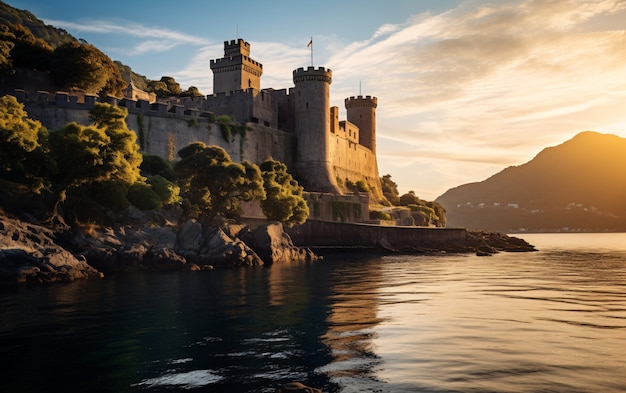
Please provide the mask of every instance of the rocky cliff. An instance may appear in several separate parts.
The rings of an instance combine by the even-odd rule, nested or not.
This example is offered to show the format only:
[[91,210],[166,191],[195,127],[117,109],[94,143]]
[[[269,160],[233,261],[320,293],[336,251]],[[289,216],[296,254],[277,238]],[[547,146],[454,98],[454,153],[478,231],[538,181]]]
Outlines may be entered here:
[[212,226],[191,220],[178,226],[159,214],[147,214],[132,210],[126,212],[123,223],[113,227],[87,227],[71,230],[66,227],[60,227],[54,230],[38,223],[29,223],[0,213],[0,284],[63,281],[70,281],[80,278],[101,277],[105,274],[128,271],[147,270],[192,270],[267,265],[279,262],[310,261],[318,258],[311,251],[294,246],[291,240],[279,223],[266,223],[253,229],[243,225]]

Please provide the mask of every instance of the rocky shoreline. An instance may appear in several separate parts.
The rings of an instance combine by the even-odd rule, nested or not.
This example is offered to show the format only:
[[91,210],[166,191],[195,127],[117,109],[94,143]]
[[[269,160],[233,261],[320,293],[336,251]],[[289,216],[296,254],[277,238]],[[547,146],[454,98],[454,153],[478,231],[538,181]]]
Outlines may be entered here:
[[[135,210],[130,210],[116,218],[117,226],[88,226],[73,229],[64,225],[46,226],[29,217],[16,218],[0,213],[0,285],[11,285],[27,283],[62,282],[90,278],[99,278],[112,273],[146,270],[200,270],[268,265],[321,259],[309,249],[295,245],[280,223],[259,223],[252,225],[225,223],[221,225],[210,225],[193,220],[177,223],[176,218],[160,213],[145,213]],[[533,246],[520,239],[494,233],[468,231],[467,241],[463,245],[455,244],[452,248],[443,250],[439,248],[428,249],[407,247],[401,250],[377,250],[383,252],[475,252],[479,255],[489,255],[501,251],[536,251]]]

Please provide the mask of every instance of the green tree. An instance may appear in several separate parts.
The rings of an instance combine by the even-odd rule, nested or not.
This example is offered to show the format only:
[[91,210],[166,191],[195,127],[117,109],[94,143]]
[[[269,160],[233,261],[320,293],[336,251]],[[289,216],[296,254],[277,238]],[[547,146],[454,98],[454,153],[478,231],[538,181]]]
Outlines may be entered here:
[[29,29],[20,24],[0,25],[0,40],[13,43],[13,46],[10,51],[10,56],[13,67],[17,67],[41,70],[45,71],[50,70],[51,57],[53,52],[52,48],[43,40],[34,36]]
[[203,95],[196,86],[190,86],[188,90],[184,91],[180,94],[182,98],[183,97],[202,97]]
[[382,191],[384,196],[391,204],[396,206],[400,204],[400,199],[398,189],[398,185],[391,179],[391,175],[387,174],[380,178],[381,182]]
[[14,43],[9,41],[0,40],[0,76],[5,75],[10,75],[14,73],[13,65],[10,53],[14,46]]
[[445,227],[446,225],[446,217],[445,215],[446,211],[445,209],[440,203],[432,201],[428,201],[430,202],[426,202],[426,207],[427,206],[434,210],[436,217],[436,221],[435,219],[434,224],[438,227]]
[[163,76],[160,81],[164,83],[167,87],[168,92],[173,96],[179,96],[182,92],[180,85],[176,82],[174,78],[169,76]]
[[173,77],[168,76],[164,76],[158,81],[149,81],[148,83],[147,90],[155,93],[159,97],[180,96],[183,92],[180,86]]
[[152,175],[159,175],[172,182],[176,181],[176,175],[173,170],[173,166],[172,163],[159,156],[153,155],[143,154],[143,158],[142,162],[140,166],[141,171],[146,174],[143,176]]
[[138,151],[135,134],[127,128],[124,120],[127,113],[125,108],[115,107],[108,104],[97,104],[90,114],[94,124],[90,126],[83,126],[76,123],[69,123],[61,129],[50,134],[51,149],[59,170],[57,181],[60,193],[70,189],[96,182],[113,181],[129,186],[140,179],[139,167],[142,159]]
[[91,111],[89,116],[95,126],[103,129],[110,140],[107,153],[120,167],[115,176],[120,180],[132,184],[141,177],[139,168],[142,162],[142,156],[139,151],[136,135],[133,131],[129,130],[125,121],[129,111],[125,108],[104,103],[97,103]]
[[32,192],[38,193],[47,183],[47,178],[53,166],[49,160],[48,149],[48,132],[39,121],[29,119],[22,104],[18,103],[15,97],[7,95],[0,98],[0,178],[18,182],[28,185]]
[[307,204],[302,195],[303,189],[287,170],[287,166],[283,163],[272,159],[268,159],[260,165],[260,168],[263,179],[263,186],[266,194],[266,198],[260,202],[263,212],[269,220],[282,222],[287,225],[291,226],[304,223],[309,215],[309,209]]
[[198,217],[202,216],[208,219],[212,219],[218,216],[231,217],[239,217],[241,201],[261,200],[265,198],[265,193],[263,189],[263,180],[258,166],[245,161],[241,163],[234,163],[223,148],[216,146],[207,146],[199,141],[182,149],[178,152],[181,159],[175,166],[184,200],[183,207],[188,217]]
[[147,180],[147,184],[151,186],[154,192],[159,198],[163,205],[169,205],[180,204],[182,200],[180,196],[180,187],[174,183],[163,177],[159,175],[150,176]]
[[152,186],[146,183],[140,182],[136,182],[129,187],[127,197],[128,199],[133,205],[142,210],[156,210],[161,208],[163,204],[160,198],[154,190]]
[[409,192],[402,195],[399,199],[399,205],[403,206],[407,206],[411,204],[418,205],[422,204],[422,202],[420,198],[416,196],[415,192],[411,189]]
[[122,89],[125,85],[118,68],[111,60],[111,59],[94,46],[86,43],[70,42],[59,47],[54,51],[52,64],[51,75],[57,84],[65,87],[81,89],[87,92],[96,94],[121,96]]

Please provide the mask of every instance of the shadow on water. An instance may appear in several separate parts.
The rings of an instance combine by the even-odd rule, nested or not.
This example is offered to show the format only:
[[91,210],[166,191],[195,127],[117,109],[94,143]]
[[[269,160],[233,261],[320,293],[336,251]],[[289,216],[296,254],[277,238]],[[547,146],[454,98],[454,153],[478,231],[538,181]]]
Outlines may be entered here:
[[[372,327],[376,325],[376,287],[379,283],[375,264],[361,255],[351,259],[344,255],[322,262],[249,269],[170,273],[138,273],[62,285],[22,288],[1,294],[0,350],[1,390],[27,392],[60,391],[120,392],[189,390],[243,392],[273,391],[286,382],[297,381],[332,392],[341,391],[344,378],[365,378],[380,361],[370,347]],[[370,274],[351,274],[353,263],[370,263]]]

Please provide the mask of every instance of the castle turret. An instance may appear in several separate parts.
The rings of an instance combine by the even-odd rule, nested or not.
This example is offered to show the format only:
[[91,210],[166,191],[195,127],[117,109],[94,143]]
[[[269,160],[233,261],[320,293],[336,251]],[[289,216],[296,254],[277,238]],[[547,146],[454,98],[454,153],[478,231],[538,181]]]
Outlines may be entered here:
[[213,93],[228,93],[232,91],[243,90],[250,88],[260,90],[261,85],[260,81],[263,70],[263,65],[249,57],[250,53],[250,44],[241,39],[224,42],[224,56],[223,58],[210,61],[210,67],[213,72]]
[[358,96],[345,99],[345,105],[347,112],[347,120],[351,123],[355,124],[359,129],[359,144],[370,149],[375,155],[376,151],[376,118],[377,98],[369,96],[364,97],[360,95]]
[[296,167],[306,184],[306,190],[340,194],[332,166],[330,155],[330,133],[331,123],[330,100],[330,85],[332,81],[332,71],[323,67],[317,68],[310,67],[306,69],[300,68],[293,71],[293,80],[295,85],[294,96],[295,131],[297,140],[297,148]]

